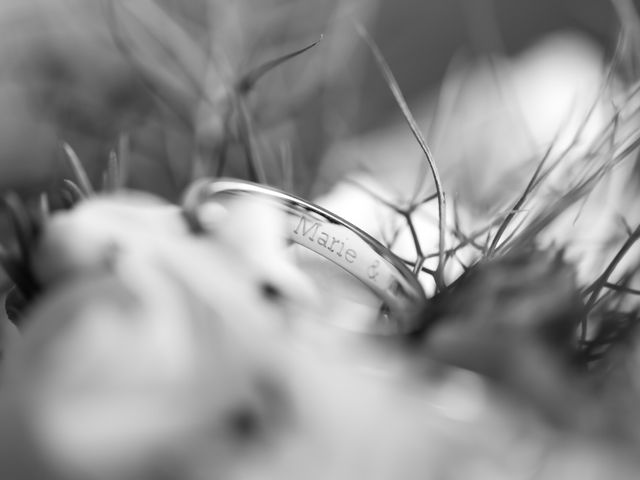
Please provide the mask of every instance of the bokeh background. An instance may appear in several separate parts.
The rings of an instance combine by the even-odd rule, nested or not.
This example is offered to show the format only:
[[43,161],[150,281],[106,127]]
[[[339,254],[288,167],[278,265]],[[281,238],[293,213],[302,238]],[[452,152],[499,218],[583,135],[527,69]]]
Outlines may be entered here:
[[[109,1],[28,0],[3,2],[0,12],[1,35],[0,42],[0,142],[1,188],[33,193],[44,189],[55,190],[66,171],[59,146],[63,140],[73,146],[96,182],[120,136],[129,138],[132,162],[129,185],[151,190],[176,200],[190,177],[190,165],[199,148],[206,148],[214,158],[223,139],[222,127],[228,107],[224,91],[233,80],[260,63],[325,37],[316,48],[274,70],[263,78],[248,99],[263,158],[273,184],[282,179],[281,159],[293,165],[293,189],[301,194],[318,193],[331,187],[325,183],[312,190],[324,152],[335,142],[398,120],[397,108],[362,41],[355,35],[354,21],[365,24],[385,55],[410,103],[420,101],[436,89],[454,58],[469,60],[494,54],[516,56],[546,33],[570,29],[581,32],[611,54],[616,40],[617,22],[612,5],[606,0],[433,0],[429,1],[285,0],[223,2],[199,0],[180,2],[126,2],[117,3],[110,21]],[[231,147],[229,175],[247,176],[237,145]],[[203,85],[219,103],[203,107]],[[166,21],[174,21],[173,28],[165,28]],[[213,70],[207,59],[215,61]]]

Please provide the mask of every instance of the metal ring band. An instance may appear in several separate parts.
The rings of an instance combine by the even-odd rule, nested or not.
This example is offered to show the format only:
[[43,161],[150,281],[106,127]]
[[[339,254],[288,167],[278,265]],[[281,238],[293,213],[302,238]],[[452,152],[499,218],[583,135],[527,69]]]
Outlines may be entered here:
[[200,179],[189,188],[184,198],[183,206],[187,214],[196,212],[199,206],[215,197],[223,194],[256,196],[274,203],[288,213],[287,234],[290,240],[307,248],[338,265],[359,280],[383,300],[377,320],[365,328],[366,333],[389,335],[408,333],[420,327],[420,319],[418,315],[426,300],[424,292],[417,279],[401,260],[386,247],[361,229],[324,208],[277,189],[246,181],[223,179]]

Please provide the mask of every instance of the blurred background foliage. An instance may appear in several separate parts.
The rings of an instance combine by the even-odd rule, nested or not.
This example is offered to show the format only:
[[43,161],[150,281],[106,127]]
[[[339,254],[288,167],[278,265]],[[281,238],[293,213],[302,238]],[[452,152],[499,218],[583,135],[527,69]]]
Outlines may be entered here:
[[[237,109],[230,90],[240,76],[264,62],[325,37],[319,46],[264,75],[246,99],[256,145],[270,182],[277,184],[289,175],[293,181],[286,187],[304,195],[310,193],[324,150],[337,140],[367,131],[398,118],[394,102],[353,28],[354,20],[366,24],[383,51],[410,102],[429,93],[438,85],[452,58],[462,52],[471,58],[489,53],[517,54],[545,32],[570,28],[584,32],[611,51],[615,42],[616,22],[610,2],[599,0],[430,0],[367,1],[357,0],[243,0],[231,2],[215,0],[111,2],[107,0],[27,0],[3,2],[0,12],[1,37],[0,42],[0,188],[26,194],[58,188],[61,178],[68,175],[61,161],[60,142],[66,141],[75,149],[95,180],[99,179],[110,152],[126,137],[131,155],[130,185],[176,199],[193,175],[217,173],[222,150],[228,159],[226,174],[247,177],[245,154],[237,127]],[[194,169],[195,160],[205,158],[206,168]]]
[[[410,99],[420,97],[438,86],[453,58],[459,54],[471,59],[497,53],[516,56],[544,35],[560,31],[573,30],[583,33],[612,53],[617,40],[618,22],[611,2],[599,0],[432,0],[426,1],[401,0],[392,2],[380,1],[371,29],[377,42],[392,68],[406,96]],[[364,77],[368,80],[363,84],[360,116],[357,128],[362,131],[388,121],[388,114],[395,114],[397,110],[391,97],[385,94],[387,87],[379,78],[374,64],[370,60],[366,62]]]

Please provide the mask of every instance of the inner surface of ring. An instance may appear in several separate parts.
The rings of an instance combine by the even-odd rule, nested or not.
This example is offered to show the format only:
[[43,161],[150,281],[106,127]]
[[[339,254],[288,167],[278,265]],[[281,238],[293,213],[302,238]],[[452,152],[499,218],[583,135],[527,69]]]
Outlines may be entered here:
[[397,269],[387,260],[374,251],[367,242],[344,226],[327,222],[313,214],[290,209],[289,214],[288,233],[291,239],[297,243],[332,261],[356,277],[390,304],[402,303],[413,300],[408,297],[410,289],[402,276],[397,273]]

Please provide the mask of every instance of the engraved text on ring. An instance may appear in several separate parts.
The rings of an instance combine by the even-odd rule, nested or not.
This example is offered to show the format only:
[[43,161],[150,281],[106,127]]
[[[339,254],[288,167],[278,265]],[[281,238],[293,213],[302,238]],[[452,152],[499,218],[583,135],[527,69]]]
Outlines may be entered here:
[[322,224],[300,215],[300,219],[293,233],[305,237],[323,247],[338,257],[343,258],[349,263],[354,263],[357,257],[357,253],[354,249],[346,247],[346,241],[331,235],[321,229]]

